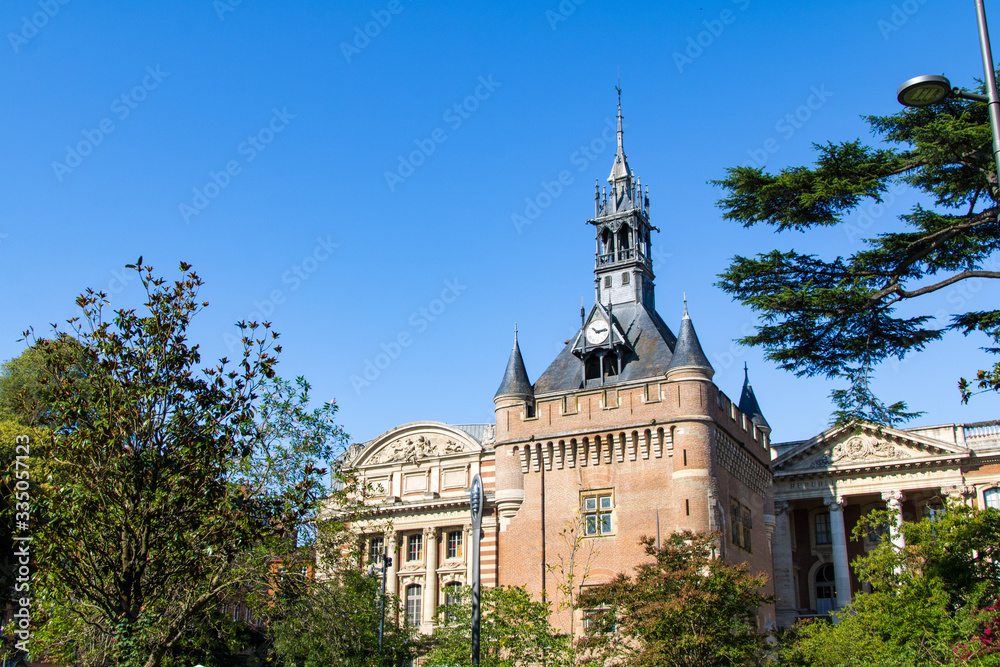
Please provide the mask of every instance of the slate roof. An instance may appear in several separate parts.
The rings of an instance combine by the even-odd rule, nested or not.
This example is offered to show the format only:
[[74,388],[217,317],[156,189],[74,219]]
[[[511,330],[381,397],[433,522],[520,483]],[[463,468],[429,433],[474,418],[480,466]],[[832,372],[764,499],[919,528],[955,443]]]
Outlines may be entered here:
[[515,333],[514,345],[506,369],[502,382],[496,393],[494,398],[505,395],[526,396],[533,396],[532,386],[528,378]]
[[674,350],[674,354],[669,366],[670,369],[688,368],[705,369],[714,375],[714,371],[702,349],[692,322],[689,316],[685,304],[685,312],[680,327],[677,343]]
[[745,379],[741,395],[738,406],[740,411],[744,414],[750,417],[753,422],[759,427],[770,429],[770,427],[763,415],[758,403],[751,385],[748,378],[748,370],[745,365]]
[[[654,310],[648,310],[639,303],[617,305],[613,307],[613,318],[620,328],[632,350],[625,358],[621,372],[616,379],[616,383],[647,378],[662,377],[671,361],[677,338]],[[578,389],[582,386],[582,361],[572,353],[575,342],[583,332],[581,328],[534,384],[535,394]]]

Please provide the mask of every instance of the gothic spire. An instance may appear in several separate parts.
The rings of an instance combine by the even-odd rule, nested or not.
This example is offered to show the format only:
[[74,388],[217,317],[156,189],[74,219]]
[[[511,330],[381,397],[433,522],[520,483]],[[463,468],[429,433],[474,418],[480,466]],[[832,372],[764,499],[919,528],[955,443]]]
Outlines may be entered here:
[[623,146],[623,118],[621,110],[621,89],[617,88],[619,100],[618,100],[617,123],[617,151],[611,173],[608,180],[611,184],[617,200],[622,194],[631,192],[632,188],[632,174],[627,162]]

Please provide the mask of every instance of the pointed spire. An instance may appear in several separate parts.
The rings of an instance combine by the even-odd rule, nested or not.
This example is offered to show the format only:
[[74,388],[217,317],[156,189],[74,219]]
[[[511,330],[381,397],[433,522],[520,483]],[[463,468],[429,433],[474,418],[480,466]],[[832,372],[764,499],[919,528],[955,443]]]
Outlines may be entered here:
[[770,432],[771,428],[763,416],[748,377],[748,367],[745,361],[745,378],[738,406],[740,411],[748,417],[761,431]]
[[618,92],[617,133],[617,150],[612,170],[608,180],[612,185],[616,206],[623,193],[632,191],[632,176],[623,147],[623,118],[621,110],[621,88],[616,86]]
[[498,398],[502,396],[514,396],[533,397],[533,389],[527,375],[517,339],[517,328],[515,323],[514,338],[514,344],[505,372],[502,382],[494,398]]
[[668,377],[675,371],[683,369],[701,372],[709,379],[714,375],[714,370],[703,351],[687,310],[686,292],[684,298],[684,312],[672,358],[667,368]]

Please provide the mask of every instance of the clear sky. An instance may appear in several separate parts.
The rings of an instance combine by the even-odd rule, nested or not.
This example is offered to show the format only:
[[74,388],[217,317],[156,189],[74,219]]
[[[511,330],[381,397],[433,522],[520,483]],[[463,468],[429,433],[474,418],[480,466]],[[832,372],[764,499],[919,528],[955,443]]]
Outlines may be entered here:
[[[713,285],[730,258],[782,247],[829,254],[857,252],[864,236],[890,230],[915,199],[903,190],[849,218],[846,227],[778,236],[764,228],[745,229],[723,221],[715,204],[723,192],[707,183],[738,163],[763,164],[770,170],[812,162],[812,143],[871,137],[862,115],[895,113],[897,85],[917,74],[942,74],[967,87],[982,75],[973,2],[926,0],[811,2],[780,0],[702,0],[695,2],[340,0],[336,2],[5,0],[0,7],[0,83],[7,92],[0,113],[3,158],[0,162],[0,359],[21,353],[20,331],[76,316],[74,297],[88,287],[105,290],[116,307],[137,305],[141,285],[123,266],[141,256],[166,278],[178,277],[178,261],[190,261],[207,283],[201,295],[210,302],[191,330],[209,361],[230,353],[237,320],[269,318],[282,336],[281,375],[306,375],[320,398],[337,400],[342,424],[358,442],[414,419],[460,423],[489,421],[517,322],[528,374],[534,382],[579,324],[580,299],[594,300],[592,216],[594,179],[606,183],[614,151],[605,129],[614,117],[619,75],[629,164],[650,192],[658,312],[676,332],[686,291],[694,324],[723,391],[738,399],[745,363],[776,442],[806,438],[819,432],[829,420],[831,381],[796,378],[732,341],[750,331],[755,317]],[[955,380],[993,362],[976,348],[985,341],[952,335],[904,363],[882,367],[876,384],[884,398],[928,412],[914,425],[996,419],[997,395],[985,395],[962,407]],[[997,307],[997,289],[979,283],[930,296],[929,308],[940,314]]]

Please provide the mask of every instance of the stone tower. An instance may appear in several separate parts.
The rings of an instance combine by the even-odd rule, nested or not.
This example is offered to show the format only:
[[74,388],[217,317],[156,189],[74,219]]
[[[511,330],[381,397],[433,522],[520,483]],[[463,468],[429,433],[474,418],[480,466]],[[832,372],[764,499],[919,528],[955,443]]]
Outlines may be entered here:
[[[498,583],[524,586],[537,595],[560,603],[571,571],[575,587],[601,583],[647,559],[640,542],[642,536],[666,535],[676,530],[720,531],[719,555],[729,561],[748,563],[754,571],[772,572],[768,540],[774,523],[768,436],[754,415],[745,415],[713,382],[714,370],[703,352],[685,302],[677,337],[656,312],[654,296],[648,197],[632,174],[624,151],[620,99],[618,111],[618,146],[607,189],[595,195],[595,217],[588,221],[596,230],[595,304],[580,311],[580,329],[532,385],[516,339],[496,398],[496,505],[500,522]],[[582,632],[581,612],[561,611],[556,621],[567,631]],[[764,621],[773,619],[773,611],[764,610]]]

